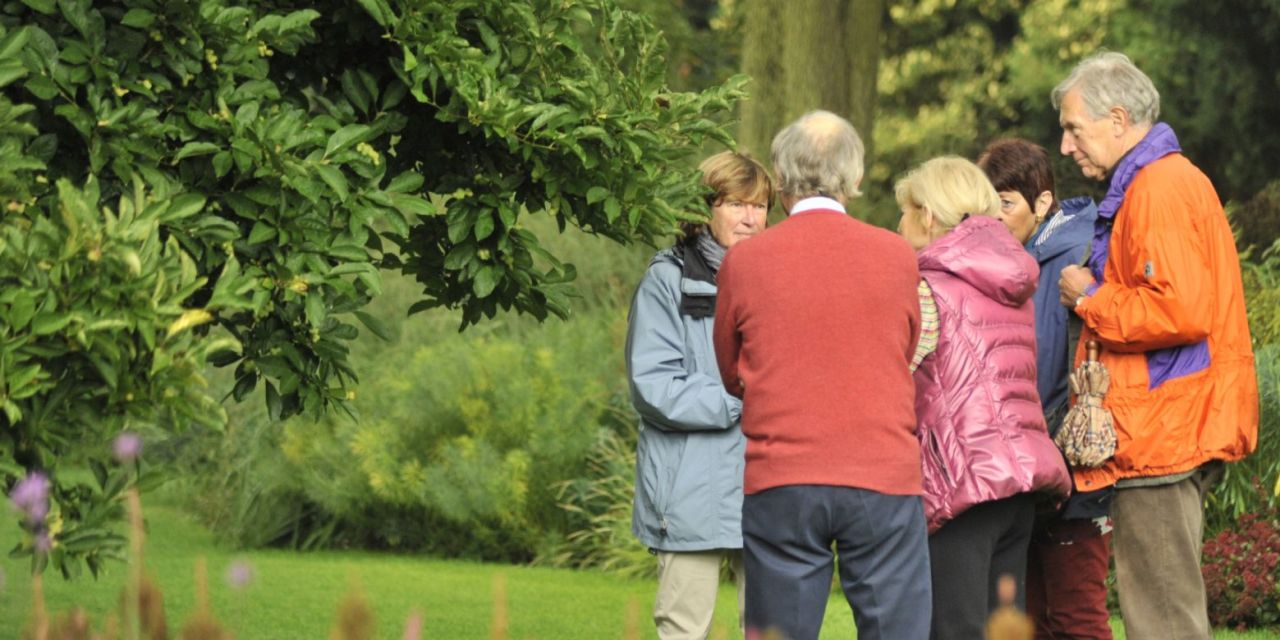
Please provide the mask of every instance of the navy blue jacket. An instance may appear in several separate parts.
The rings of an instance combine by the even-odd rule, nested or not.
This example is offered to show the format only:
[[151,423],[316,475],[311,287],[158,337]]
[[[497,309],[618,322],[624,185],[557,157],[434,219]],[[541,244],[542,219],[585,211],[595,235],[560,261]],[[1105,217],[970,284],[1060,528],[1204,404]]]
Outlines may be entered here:
[[[1070,366],[1067,322],[1070,311],[1059,302],[1060,290],[1058,284],[1062,269],[1070,264],[1080,265],[1093,238],[1097,207],[1090,197],[1078,197],[1060,201],[1061,210],[1043,224],[1028,242],[1026,248],[1036,259],[1040,267],[1040,279],[1034,297],[1037,350],[1037,387],[1046,418],[1063,411],[1068,400],[1068,375]],[[1052,432],[1056,425],[1049,425]]]

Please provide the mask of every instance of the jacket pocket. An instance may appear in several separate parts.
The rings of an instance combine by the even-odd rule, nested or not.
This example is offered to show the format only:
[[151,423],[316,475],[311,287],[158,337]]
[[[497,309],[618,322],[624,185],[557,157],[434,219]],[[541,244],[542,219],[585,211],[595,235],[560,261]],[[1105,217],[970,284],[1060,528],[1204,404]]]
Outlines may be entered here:
[[947,494],[955,485],[952,472],[948,467],[939,442],[935,435],[931,432],[924,432],[923,438],[925,441],[925,453],[929,458],[932,466],[936,472],[936,476],[935,480],[941,481],[942,487],[946,489]]
[[669,532],[670,508],[687,442],[687,434],[652,430],[646,443],[647,452],[642,480],[644,487],[645,504],[653,519],[652,524],[658,535],[665,537]]

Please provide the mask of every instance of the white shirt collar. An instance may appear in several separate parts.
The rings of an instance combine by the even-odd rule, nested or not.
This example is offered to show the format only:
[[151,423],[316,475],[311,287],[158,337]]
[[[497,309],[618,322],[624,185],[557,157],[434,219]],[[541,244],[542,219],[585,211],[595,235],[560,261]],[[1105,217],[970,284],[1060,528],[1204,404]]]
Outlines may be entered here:
[[793,216],[800,213],[813,210],[834,210],[842,213],[846,213],[845,207],[837,201],[831,198],[820,196],[804,198],[794,204],[789,214]]

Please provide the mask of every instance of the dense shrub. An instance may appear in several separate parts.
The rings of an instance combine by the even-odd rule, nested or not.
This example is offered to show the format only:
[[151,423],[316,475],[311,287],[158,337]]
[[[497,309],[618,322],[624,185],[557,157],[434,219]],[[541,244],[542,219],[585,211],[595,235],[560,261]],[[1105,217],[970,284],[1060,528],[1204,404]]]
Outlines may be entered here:
[[1206,527],[1211,534],[1230,526],[1242,515],[1276,505],[1278,498],[1273,491],[1257,492],[1256,485],[1280,488],[1280,245],[1275,245],[1257,257],[1248,257],[1242,261],[1247,311],[1254,348],[1259,394],[1260,419],[1257,451],[1242,461],[1227,465],[1223,479],[1207,498]]
[[1280,236],[1280,180],[1274,180],[1234,213],[1233,219],[1240,228],[1240,244],[1245,247],[1254,247],[1258,249],[1269,248]]
[[581,239],[571,250],[583,259],[585,290],[599,292],[599,298],[577,302],[580,312],[567,322],[544,326],[513,319],[455,332],[457,315],[438,310],[406,319],[386,312],[411,292],[412,282],[402,277],[387,277],[387,299],[374,304],[374,314],[385,318],[391,341],[357,339],[352,359],[365,381],[351,404],[357,419],[291,420],[278,429],[256,404],[233,407],[227,433],[172,440],[167,447],[189,481],[174,489],[198,497],[193,502],[213,527],[243,545],[352,546],[422,550],[445,555],[524,561],[571,530],[570,516],[556,506],[558,486],[586,475],[588,454],[600,431],[620,430],[631,424],[620,351],[625,319],[617,304],[622,273],[639,273],[643,263],[639,253],[613,250]]
[[647,548],[633,535],[631,530],[635,475],[635,453],[634,430],[626,437],[614,431],[601,430],[589,454],[587,468],[583,477],[563,482],[559,486],[560,505],[569,515],[569,532],[562,544],[546,549],[538,561],[554,566],[602,569],[626,575],[651,577],[656,574],[657,566]]
[[1204,544],[1202,569],[1208,600],[1210,619],[1214,626],[1240,627],[1280,624],[1280,588],[1276,579],[1280,576],[1280,516],[1274,508],[1246,514],[1232,527],[1221,532]]

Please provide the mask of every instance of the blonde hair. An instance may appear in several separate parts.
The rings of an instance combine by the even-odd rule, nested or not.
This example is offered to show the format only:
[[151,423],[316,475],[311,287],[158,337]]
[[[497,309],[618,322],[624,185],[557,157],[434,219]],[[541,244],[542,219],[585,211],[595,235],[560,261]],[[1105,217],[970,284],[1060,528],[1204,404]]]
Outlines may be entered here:
[[1000,210],[999,196],[984,172],[972,162],[957,156],[944,156],[928,160],[899,179],[895,186],[895,194],[898,204],[904,211],[921,218],[928,212],[942,232],[949,231],[960,223],[967,215],[997,216]]
[[731,198],[745,202],[762,202],[771,207],[774,193],[769,174],[763,165],[749,155],[742,152],[724,151],[708,157],[700,163],[698,169],[701,173],[700,184],[708,189],[707,202],[708,206],[712,206],[724,199]]

